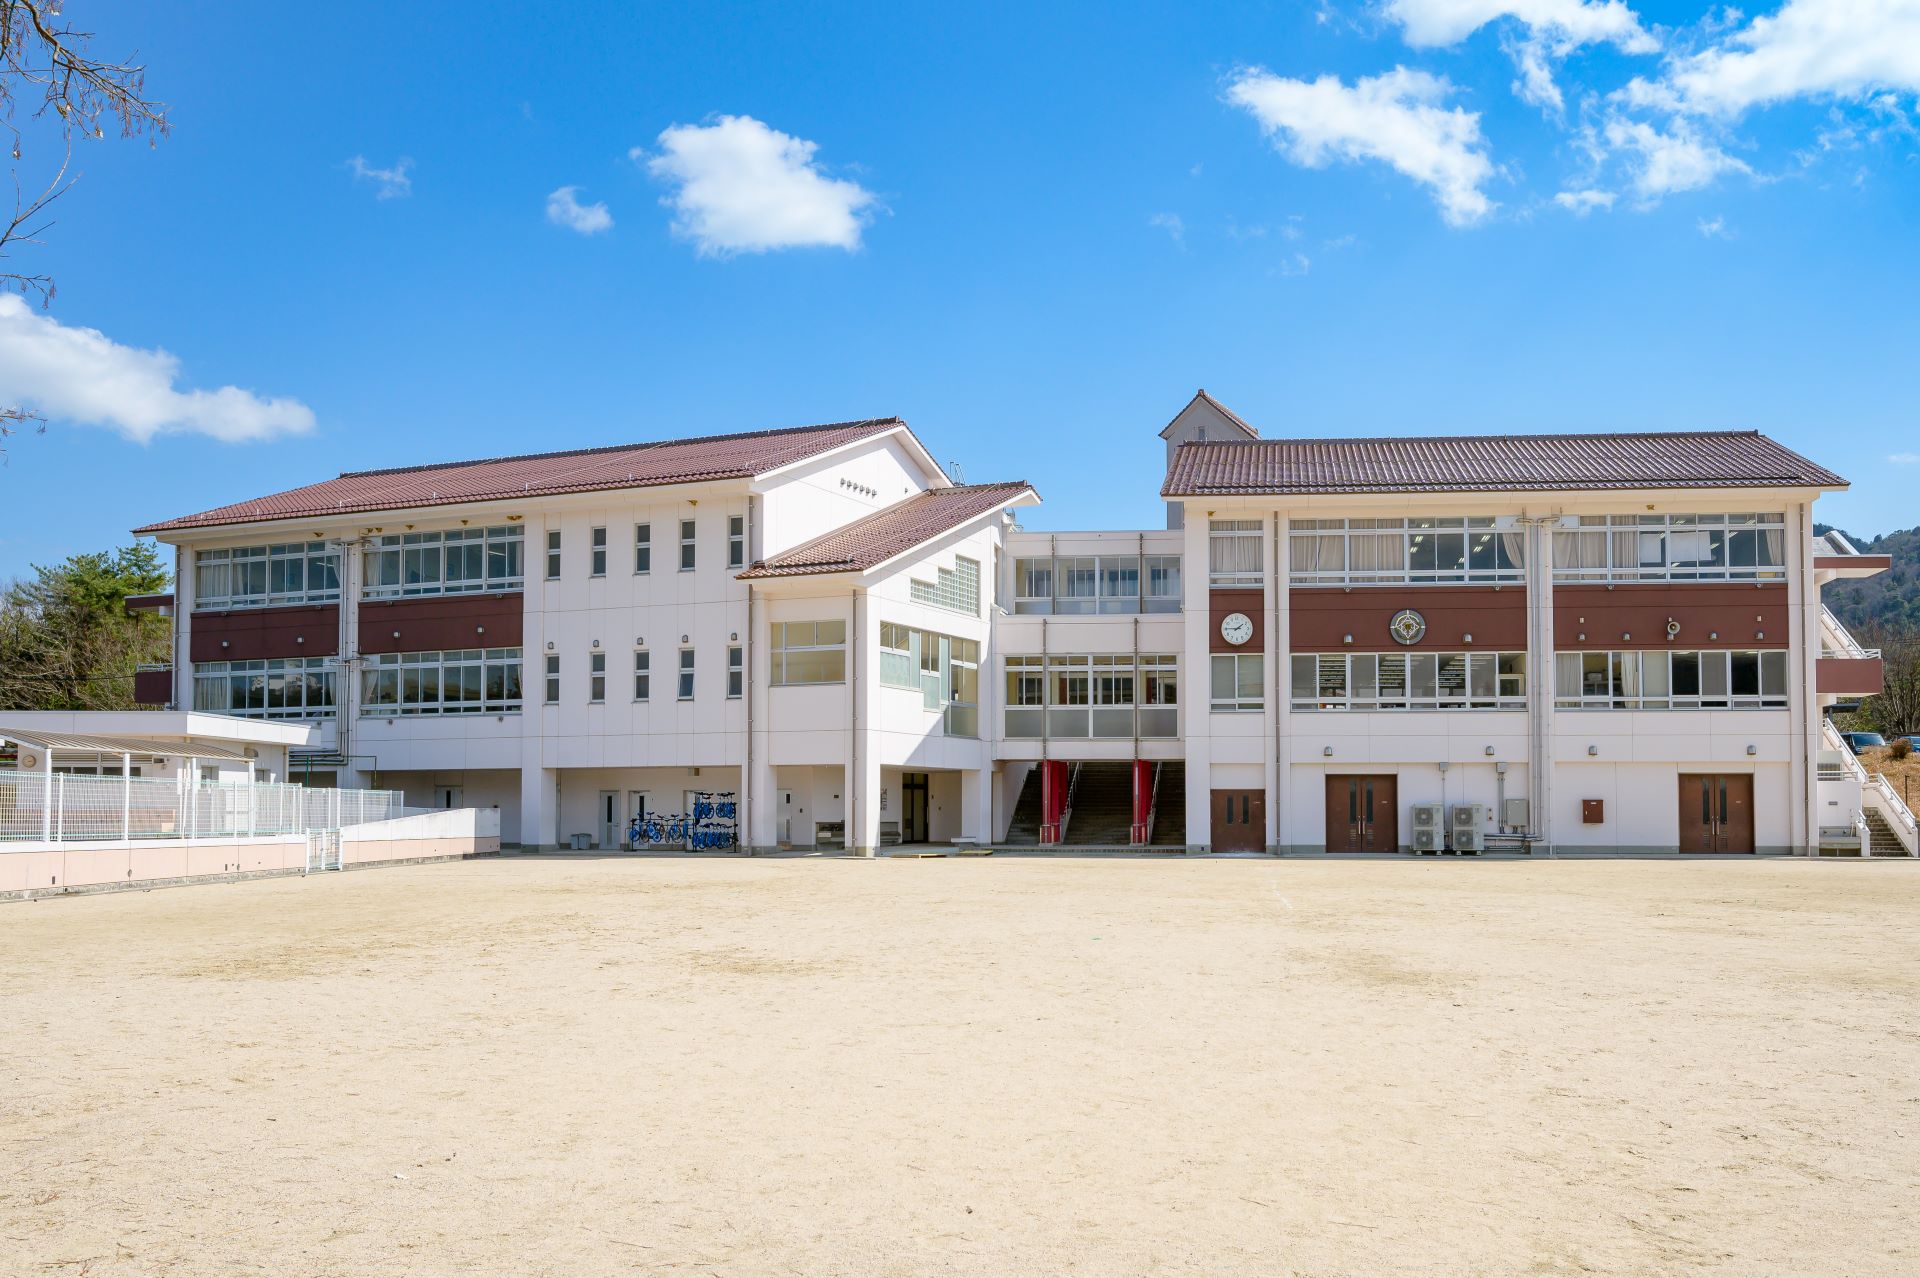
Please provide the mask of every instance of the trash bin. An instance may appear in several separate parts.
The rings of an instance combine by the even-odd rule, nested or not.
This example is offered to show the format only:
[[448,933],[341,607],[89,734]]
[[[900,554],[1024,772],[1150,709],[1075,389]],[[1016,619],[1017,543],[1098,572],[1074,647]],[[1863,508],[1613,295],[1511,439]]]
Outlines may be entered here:
[[589,850],[591,843],[591,835],[587,833],[575,833],[570,836],[570,842],[572,850],[579,851]]

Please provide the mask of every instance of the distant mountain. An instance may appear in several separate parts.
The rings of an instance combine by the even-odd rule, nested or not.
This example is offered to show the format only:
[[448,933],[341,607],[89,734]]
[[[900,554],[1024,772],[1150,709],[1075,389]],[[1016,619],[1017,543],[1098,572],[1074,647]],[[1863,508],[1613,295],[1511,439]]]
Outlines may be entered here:
[[[1869,539],[1840,530],[1862,553],[1891,555],[1891,570],[1869,579],[1835,581],[1822,590],[1822,599],[1849,630],[1858,631],[1873,626],[1920,629],[1920,528],[1912,528]],[[1831,526],[1815,524],[1816,533],[1828,532]]]

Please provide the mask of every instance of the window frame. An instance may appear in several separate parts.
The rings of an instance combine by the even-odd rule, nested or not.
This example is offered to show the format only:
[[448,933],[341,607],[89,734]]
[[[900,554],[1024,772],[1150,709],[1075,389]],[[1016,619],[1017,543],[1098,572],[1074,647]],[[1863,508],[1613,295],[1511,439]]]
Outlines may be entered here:
[[[232,547],[214,547],[195,551],[192,565],[194,590],[192,612],[236,611],[291,605],[336,602],[342,598],[341,570],[342,560],[340,546],[322,540]],[[275,589],[276,569],[299,562],[302,590]],[[234,591],[235,581],[241,567],[249,568],[258,561],[260,590]],[[225,579],[225,589],[217,592],[204,589],[202,584],[217,575]],[[331,584],[310,588],[315,574],[331,575]]]
[[606,704],[606,673],[607,669],[606,652],[602,649],[594,649],[589,651],[589,689],[588,704]]
[[546,570],[545,581],[557,581],[561,579],[563,563],[562,556],[563,542],[562,529],[548,529],[546,535]]
[[590,577],[603,578],[607,575],[608,547],[607,528],[603,526],[590,528]]
[[[362,696],[360,714],[363,718],[403,718],[475,714],[520,714],[524,706],[523,650],[518,647],[370,654],[362,669]],[[475,695],[448,697],[449,689],[470,686]],[[433,697],[421,696],[420,690],[432,686]],[[492,695],[497,674],[499,695]]]
[[692,519],[682,519],[680,523],[680,537],[679,572],[696,572],[697,562],[697,522]]
[[[335,657],[283,658],[191,663],[191,705],[194,710],[260,720],[314,720],[339,717],[339,663]],[[258,685],[260,705],[247,704],[250,698],[243,695],[239,706],[233,705],[235,690],[243,685]],[[299,677],[300,701],[296,708],[285,701],[295,675]],[[276,679],[280,680],[280,706],[268,705]],[[217,684],[223,693],[216,701],[209,694]],[[324,700],[312,701],[309,694],[324,690]]]
[[695,650],[692,646],[684,646],[679,649],[678,679],[676,690],[676,700],[682,702],[694,701],[697,688],[696,679],[697,672]]
[[543,704],[556,707],[560,702],[562,688],[561,673],[561,660],[558,652],[549,652],[545,658],[544,681],[545,698]]
[[[844,618],[825,618],[771,623],[770,629],[770,687],[832,686],[845,683],[847,667],[847,623]],[[834,678],[793,678],[794,654],[806,654],[798,664],[804,672],[811,674],[818,654],[836,654]],[[838,639],[822,638],[822,627],[838,627]]]
[[632,701],[636,703],[650,703],[651,670],[650,651],[642,646],[633,650],[634,661],[633,668],[634,688]]
[[730,569],[743,568],[745,564],[745,515],[733,515],[728,517],[727,541],[728,545],[727,565]]
[[649,575],[651,568],[651,522],[639,522],[634,525],[634,575]]
[[[1263,713],[1265,709],[1264,653],[1209,653],[1209,713]],[[1232,691],[1223,697],[1219,690],[1220,679],[1223,667],[1231,672]],[[1249,697],[1243,690],[1245,681],[1243,671],[1248,669],[1255,671],[1256,691]]]
[[727,649],[727,675],[726,698],[732,700],[742,699],[744,692],[744,647],[740,645],[729,645]]

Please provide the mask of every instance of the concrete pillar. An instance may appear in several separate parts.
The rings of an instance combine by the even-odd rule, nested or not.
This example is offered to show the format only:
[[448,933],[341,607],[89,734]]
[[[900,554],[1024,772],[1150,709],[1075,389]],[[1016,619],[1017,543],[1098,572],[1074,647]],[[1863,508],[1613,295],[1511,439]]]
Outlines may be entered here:
[[175,547],[174,602],[173,690],[172,705],[176,710],[191,710],[194,706],[193,666],[191,659],[191,629],[196,583],[193,552],[185,547]]
[[1268,820],[1267,839],[1269,851],[1281,855],[1287,850],[1288,807],[1290,794],[1292,718],[1291,705],[1291,615],[1290,602],[1291,546],[1285,511],[1276,511],[1273,516],[1272,561],[1269,586],[1271,603],[1270,648],[1273,654],[1273,682],[1270,690],[1269,715],[1275,731],[1268,737],[1273,749],[1271,790],[1267,807]]
[[995,837],[993,804],[994,774],[990,765],[963,772],[960,779],[961,801],[960,837],[984,843],[992,843]]
[[524,765],[521,771],[521,796],[519,841],[523,851],[553,850],[559,845],[558,822],[558,769]]
[[1533,849],[1536,854],[1553,854],[1553,820],[1555,700],[1556,676],[1555,665],[1553,559],[1556,519],[1545,514],[1531,518],[1526,526],[1526,584],[1528,625],[1527,674],[1529,739],[1528,786],[1531,832],[1540,837]]
[[338,788],[366,788],[370,781],[368,765],[378,765],[369,744],[380,739],[369,733],[362,740],[360,714],[362,695],[360,668],[356,660],[360,650],[359,602],[364,591],[364,557],[351,537],[339,541],[341,597],[339,608],[338,654],[335,659],[335,745],[346,760],[337,777]]
[[1789,833],[1792,852],[1807,855],[1818,855],[1821,806],[1819,798],[1818,758],[1822,743],[1822,711],[1817,693],[1817,658],[1820,650],[1821,598],[1812,562],[1812,502],[1800,502],[1787,509],[1784,533],[1788,599],[1792,623],[1789,627],[1789,717],[1793,737],[1788,744],[1791,790],[1789,800]]
[[878,676],[877,665],[879,629],[866,591],[857,589],[852,595],[849,634],[849,689],[853,707],[846,766],[846,848],[852,855],[874,857],[879,845],[881,782],[874,719]]

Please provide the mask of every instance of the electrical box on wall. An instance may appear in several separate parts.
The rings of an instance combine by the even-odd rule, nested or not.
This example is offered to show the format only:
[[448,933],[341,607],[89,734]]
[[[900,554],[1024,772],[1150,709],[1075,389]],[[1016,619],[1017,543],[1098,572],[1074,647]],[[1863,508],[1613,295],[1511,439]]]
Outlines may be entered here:
[[1604,799],[1584,799],[1581,805],[1583,824],[1596,825],[1604,823]]
[[1510,829],[1526,831],[1530,824],[1529,800],[1522,798],[1510,798],[1502,801],[1500,812],[1500,820],[1502,825]]

